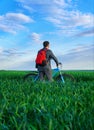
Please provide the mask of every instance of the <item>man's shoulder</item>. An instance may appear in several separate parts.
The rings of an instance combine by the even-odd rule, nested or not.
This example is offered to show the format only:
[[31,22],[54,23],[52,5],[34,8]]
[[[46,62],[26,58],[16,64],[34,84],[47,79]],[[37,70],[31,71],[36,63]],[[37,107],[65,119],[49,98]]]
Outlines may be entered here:
[[47,54],[48,53],[51,54],[52,52],[52,50],[50,49],[41,48],[38,52],[45,50]]
[[39,50],[37,51],[39,52],[45,50],[42,48]]
[[48,49],[47,48],[47,52],[52,52],[52,50]]
[[51,50],[49,49],[47,49],[46,53],[50,54],[51,52]]

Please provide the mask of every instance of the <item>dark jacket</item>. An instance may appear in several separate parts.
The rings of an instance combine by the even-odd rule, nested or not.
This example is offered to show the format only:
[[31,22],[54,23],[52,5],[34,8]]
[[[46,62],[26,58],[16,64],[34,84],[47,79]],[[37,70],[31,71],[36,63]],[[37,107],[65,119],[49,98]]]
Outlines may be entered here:
[[50,66],[51,66],[51,59],[53,59],[58,67],[59,62],[58,61],[58,60],[50,49],[48,49],[46,53],[47,61]]

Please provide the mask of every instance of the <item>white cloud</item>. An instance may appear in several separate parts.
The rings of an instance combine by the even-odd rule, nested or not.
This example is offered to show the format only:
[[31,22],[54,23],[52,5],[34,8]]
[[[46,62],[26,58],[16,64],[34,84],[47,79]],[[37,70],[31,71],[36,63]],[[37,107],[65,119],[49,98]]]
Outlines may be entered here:
[[60,10],[59,12],[59,14],[58,11],[59,10],[58,8],[56,12],[57,12],[56,14],[55,12],[55,15],[50,16],[52,17],[48,17],[45,19],[51,22],[57,27],[61,30],[61,28],[64,32],[64,30],[69,32],[70,29],[73,29],[71,30],[75,29],[74,32],[75,34],[77,30],[78,32],[78,28],[79,26],[81,30],[82,27],[82,30],[86,28],[94,27],[94,22],[93,24],[94,20],[93,22],[94,18],[94,15],[90,14],[84,14],[78,11],[77,12],[71,11],[66,11],[62,10],[60,14],[60,12]]
[[19,30],[23,30],[25,28],[24,23],[29,23],[34,21],[28,16],[21,13],[8,13],[5,15],[0,16],[0,30],[4,31],[5,32],[9,32],[14,34]]
[[[18,2],[23,6],[21,7],[26,9],[27,7],[27,10],[31,10],[31,12],[32,14],[32,11],[37,12],[43,14],[44,12],[44,14],[48,13],[52,13],[50,12],[54,10],[54,12],[56,7],[57,9],[57,6],[59,10],[59,7],[63,8],[65,8],[71,5],[69,4],[72,2],[67,1],[66,3],[65,0],[43,0],[45,1],[41,0],[28,0],[28,2],[25,0],[15,0]],[[37,8],[38,5],[40,8]]]
[[31,13],[35,12],[34,11],[34,9],[33,8],[29,6],[24,4],[23,6],[22,4],[22,7]]
[[[24,1],[26,0],[19,1],[21,0],[16,0],[20,2],[26,6],[30,9],[31,8],[32,10],[32,8],[37,12],[40,14],[44,14],[45,14],[45,18],[42,18],[45,20],[52,23],[55,27],[57,27],[58,30],[62,30],[61,32],[66,35],[67,32],[69,36],[70,35],[74,35],[78,33],[78,31],[86,29],[93,27],[94,27],[94,15],[89,13],[85,13],[84,11],[84,13],[76,9],[76,6],[78,2],[77,0],[74,2],[70,0],[64,1],[66,0],[50,0],[52,1],[48,0],[46,1],[38,0],[28,0],[28,2]],[[36,8],[37,7],[38,4],[40,7],[41,8]],[[34,4],[37,6],[35,6],[30,6]],[[36,7],[34,8],[32,7]],[[40,15],[42,16],[44,15]],[[72,30],[74,31],[71,31]]]
[[53,0],[53,3],[59,6],[67,7],[65,6],[67,6],[67,2],[66,4],[65,0]]
[[62,24],[60,19],[55,18],[51,17],[47,17],[46,20],[47,20],[55,24],[55,25],[59,25]]
[[3,47],[0,47],[0,53],[1,55],[3,51]]
[[63,69],[84,69],[82,70],[89,69],[94,69],[94,54],[93,49],[94,51],[94,45],[93,45],[80,46],[82,45],[78,46],[77,47],[70,50],[65,54],[64,55],[59,57],[59,60],[60,58],[63,64]]
[[[51,0],[46,1],[38,0],[32,1],[34,0],[29,0],[28,3],[24,0],[21,1],[17,0],[20,2],[24,3],[24,5],[28,6],[30,9],[30,7],[32,4],[36,4],[36,5],[40,4],[41,8],[41,10],[37,8],[37,11],[40,10],[38,13],[43,13],[43,12],[48,16],[45,19],[51,22],[57,26],[61,28],[62,26],[62,30],[64,28],[71,28],[80,27],[78,26],[85,28],[91,27],[94,26],[94,16],[93,14],[83,13],[78,10],[75,10],[74,12],[74,7],[72,7],[74,6],[70,7],[70,3],[72,6],[72,2],[71,0],[67,1],[63,0],[55,0],[49,1]],[[68,9],[71,8],[71,10]],[[45,6],[42,6],[43,5]]]
[[68,1],[62,0],[43,0],[45,1],[41,0],[28,0],[28,2],[25,0],[16,0],[14,1],[21,2],[23,4],[28,5],[32,5],[30,4],[35,5],[33,4],[42,5],[48,5],[53,6],[53,5],[66,6],[66,5],[71,3],[71,0],[66,0]]
[[9,20],[19,22],[25,22],[26,23],[33,22],[33,21],[30,17],[25,15],[21,13],[7,13],[5,16],[6,19]]
[[8,24],[3,25],[5,24],[0,24],[0,30],[5,31],[3,32],[8,32],[13,34],[17,34],[15,33],[19,30],[23,30],[25,27],[22,25],[16,24],[15,22],[12,26],[12,22],[11,25],[7,23]]
[[80,37],[83,36],[94,36],[94,28],[87,30],[79,33],[74,36]]
[[72,18],[73,19],[71,19],[73,24],[77,27],[82,26],[84,28],[93,27],[94,25],[93,21],[94,23],[94,15],[92,14],[84,14],[80,12],[76,12]]
[[[32,68],[31,63],[33,62],[33,69],[35,66],[34,67],[35,62],[34,61],[35,57],[35,53],[31,50],[31,51],[27,49],[24,51],[19,50],[15,48],[5,49],[1,47],[0,48],[1,48],[0,51],[1,51],[0,56],[0,70],[2,70],[6,69],[4,70],[9,69],[21,69],[19,70],[23,69],[27,68],[27,69],[31,69]],[[27,63],[29,63],[30,64],[29,68],[28,68]]]
[[[66,55],[75,54],[81,52],[83,52],[87,50],[93,50],[91,52],[93,52],[94,46],[94,44],[85,44],[87,45],[77,44],[79,45],[75,45],[77,46],[71,49],[66,52]],[[92,53],[92,54],[93,54],[94,53]]]
[[33,41],[37,43],[41,43],[42,42],[41,39],[41,35],[37,33],[33,32],[30,36]]

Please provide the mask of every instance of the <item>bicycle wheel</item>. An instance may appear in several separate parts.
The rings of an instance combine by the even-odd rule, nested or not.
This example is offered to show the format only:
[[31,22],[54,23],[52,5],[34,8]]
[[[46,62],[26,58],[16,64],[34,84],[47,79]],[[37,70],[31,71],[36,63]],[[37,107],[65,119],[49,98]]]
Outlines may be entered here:
[[72,75],[68,74],[64,74],[66,73],[60,75],[60,73],[55,79],[56,81],[66,83],[71,83],[71,84],[75,83],[75,79]]
[[30,74],[26,74],[23,78],[25,81],[32,81],[33,82],[39,79],[39,78],[38,74],[32,73],[28,73]]

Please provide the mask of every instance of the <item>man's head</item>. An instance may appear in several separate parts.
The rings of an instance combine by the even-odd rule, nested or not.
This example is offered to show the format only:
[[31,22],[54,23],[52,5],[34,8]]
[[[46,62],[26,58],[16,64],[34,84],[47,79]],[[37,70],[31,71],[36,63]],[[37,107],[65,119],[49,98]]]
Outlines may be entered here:
[[49,41],[44,41],[43,44],[44,48],[47,47],[49,47],[49,43],[50,45]]

